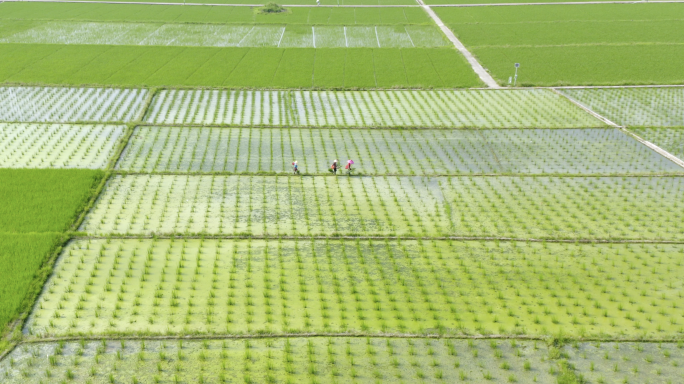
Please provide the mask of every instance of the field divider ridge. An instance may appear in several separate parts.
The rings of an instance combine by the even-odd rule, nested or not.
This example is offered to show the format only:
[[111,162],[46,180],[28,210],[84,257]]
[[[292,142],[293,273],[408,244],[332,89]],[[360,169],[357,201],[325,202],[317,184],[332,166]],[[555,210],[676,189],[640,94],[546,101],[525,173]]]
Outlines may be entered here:
[[126,131],[115,151],[104,170],[105,174],[88,202],[73,224],[70,231],[66,235],[76,232],[86,217],[89,212],[94,206],[96,202],[110,178],[114,173],[115,168],[122,156],[126,147],[128,146],[130,139],[134,132],[136,127],[144,117],[152,102],[157,92],[157,88],[152,88],[148,94],[146,99],[135,121],[126,124]]
[[477,236],[384,236],[350,235],[328,236],[318,235],[286,236],[273,234],[257,235],[238,234],[234,235],[194,234],[161,234],[139,235],[116,234],[102,235],[90,235],[83,232],[71,232],[70,240],[105,240],[116,239],[123,240],[146,239],[164,240],[191,239],[218,240],[299,240],[303,241],[318,240],[376,240],[399,241],[412,241],[416,240],[429,241],[494,241],[517,242],[546,243],[571,243],[594,244],[684,244],[684,240],[624,239],[604,239],[568,238],[524,238]]
[[[358,174],[350,177],[356,178],[395,177],[413,177],[417,176],[431,178],[452,178],[475,177],[498,177],[541,178],[545,177],[562,178],[591,178],[624,177],[636,178],[645,177],[680,177],[684,176],[681,172],[670,172],[666,173],[658,172],[651,173],[645,172],[620,173],[529,173],[502,172],[498,173],[463,173],[443,174],[437,173],[433,174],[425,173],[419,175],[404,173],[368,173]],[[279,177],[292,176],[288,171],[276,172],[242,172],[220,171],[202,172],[204,171],[130,171],[119,169],[111,170],[112,175],[123,176],[234,176],[259,177]],[[302,172],[299,177],[332,177],[329,172],[311,173]]]
[[552,91],[565,98],[582,109],[586,112],[603,122],[610,126],[617,128],[622,128],[621,126],[608,119],[594,111],[587,106],[580,102],[574,98],[559,91],[555,88],[550,88]]
[[[495,6],[523,6],[546,5],[582,5],[613,4],[642,4],[646,2],[642,0],[640,1],[588,1],[584,2],[578,1],[548,2],[529,2],[507,3],[493,3],[459,4],[441,4],[429,5],[432,7],[472,7]],[[680,3],[684,2],[683,0],[657,0],[653,1],[648,1],[645,3]],[[31,2],[36,0],[27,0]],[[12,1],[20,1],[18,0],[9,0]]]
[[[149,2],[119,1],[81,0],[4,0],[0,2],[27,2],[50,3],[83,3],[106,4],[147,5],[162,5],[167,6],[171,5],[180,6],[206,6],[229,7],[261,7],[266,4],[231,4],[209,3],[196,3],[164,2]],[[328,5],[306,4],[291,4],[285,6],[290,7],[313,8],[393,8],[416,7],[421,7],[418,5],[413,5],[409,4],[405,5],[382,5],[378,4],[370,5]]]
[[494,79],[465,46],[455,35],[451,29],[447,27],[435,12],[421,0],[416,0],[423,8],[446,36],[453,44],[458,51],[463,55],[471,66],[473,70],[486,85],[490,88],[500,88],[499,84]]
[[[479,334],[473,335],[461,334],[457,335],[443,334],[437,334],[368,333],[359,332],[349,333],[340,333],[310,332],[312,333],[244,334],[207,334],[179,335],[130,335],[123,334],[87,335],[39,338],[41,337],[27,338],[18,344],[36,344],[60,342],[95,341],[108,340],[147,340],[151,341],[176,340],[241,340],[264,339],[299,338],[372,338],[407,339],[439,339],[462,340],[512,340],[551,341],[556,340],[558,336],[546,335],[517,335],[495,334],[485,335]],[[582,342],[620,342],[643,343],[675,343],[681,340],[677,338],[628,338],[606,337],[579,337],[563,336],[567,340]]]
[[622,132],[638,141],[652,150],[683,168],[684,168],[684,161],[653,143],[650,142],[642,138],[636,134],[630,131],[626,127],[621,127]]

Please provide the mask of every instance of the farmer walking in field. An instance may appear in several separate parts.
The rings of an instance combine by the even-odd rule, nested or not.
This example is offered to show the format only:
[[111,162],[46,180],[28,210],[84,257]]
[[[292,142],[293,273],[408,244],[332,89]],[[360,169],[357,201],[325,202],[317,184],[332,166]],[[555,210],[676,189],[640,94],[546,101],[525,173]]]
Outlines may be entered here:
[[335,159],[332,164],[331,167],[332,172],[335,176],[336,175],[338,167],[338,161],[339,160]]
[[293,174],[295,174],[295,175],[299,173],[298,167],[298,163],[296,160],[292,163],[293,169]]
[[345,168],[347,171],[348,175],[350,175],[352,171],[352,166],[354,163],[354,161],[350,159],[349,159]]

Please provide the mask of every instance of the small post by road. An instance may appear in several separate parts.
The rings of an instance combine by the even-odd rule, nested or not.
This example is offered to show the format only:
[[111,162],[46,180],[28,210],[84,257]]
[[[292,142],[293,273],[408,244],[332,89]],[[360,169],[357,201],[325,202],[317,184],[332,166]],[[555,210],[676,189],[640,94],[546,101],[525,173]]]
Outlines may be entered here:
[[517,82],[517,76],[518,76],[517,74],[519,66],[520,68],[520,63],[515,63],[515,73],[513,86],[515,87],[515,86]]

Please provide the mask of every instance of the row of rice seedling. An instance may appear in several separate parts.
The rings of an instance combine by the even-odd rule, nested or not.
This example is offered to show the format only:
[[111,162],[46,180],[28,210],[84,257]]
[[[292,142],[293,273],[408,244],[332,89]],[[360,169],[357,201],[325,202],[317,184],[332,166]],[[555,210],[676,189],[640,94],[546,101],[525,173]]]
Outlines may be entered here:
[[586,174],[617,173],[680,172],[684,171],[681,167],[616,129],[570,129],[558,130],[530,129],[522,130],[508,129],[481,131],[501,165],[504,172],[528,173],[567,173]]
[[352,382],[359,383],[396,382],[495,382],[548,383],[554,381],[559,372],[557,362],[548,358],[548,349],[543,343],[531,341],[396,339],[336,337],[324,338],[299,338],[295,337],[233,340],[124,340],[81,341],[25,344],[14,350],[12,354],[0,364],[0,376],[5,383],[89,382],[118,383],[220,383],[233,382],[256,383]]
[[469,130],[307,129],[195,128],[142,126],[136,129],[116,169],[125,171],[267,173],[291,173],[291,161],[298,160],[300,171],[309,174],[328,174],[332,160],[337,159],[343,163],[348,159],[355,159],[357,170],[366,175],[398,174],[411,175],[486,173],[521,173],[610,174],[683,172],[682,168],[615,129],[538,129]]
[[0,121],[17,122],[62,122],[66,123],[83,121],[102,122],[126,122],[131,121],[141,113],[148,91],[143,89],[93,88],[39,87],[0,87],[0,103],[4,106],[0,110]]
[[667,338],[681,333],[684,328],[683,286],[681,279],[684,248],[680,245],[535,243],[428,240],[315,240],[114,239],[74,241],[65,249],[27,324],[26,332],[37,337],[112,334],[225,334],[343,332],[472,335],[546,335]]
[[211,234],[290,235],[327,235],[350,234],[442,236],[449,235],[515,237],[519,238],[626,239],[681,239],[684,227],[681,220],[683,205],[680,198],[684,179],[677,177],[424,177],[336,177],[244,176],[129,175],[112,177],[80,229],[94,234],[206,233]]
[[275,91],[163,90],[157,95],[146,118],[146,122],[158,124],[245,125],[361,127],[424,127],[545,128],[574,128],[601,127],[603,123],[556,93],[546,90],[494,90],[426,91],[368,91],[346,92],[322,91]]
[[560,89],[561,92],[579,101],[593,110],[618,124],[626,126],[649,126],[653,127],[684,126],[684,87],[648,88],[604,88],[582,89]]
[[0,168],[77,168],[104,169],[117,146],[127,127],[116,125],[78,125],[56,124],[10,124],[0,123]]
[[680,128],[630,128],[631,131],[642,138],[652,143],[667,151],[680,159],[684,159],[684,129]]
[[328,174],[334,158],[340,160],[340,165],[348,159],[354,159],[358,170],[366,174],[434,174],[457,173],[489,173],[498,171],[499,167],[480,134],[471,130],[378,130],[286,129],[139,127],[135,131],[116,169],[135,171],[213,172],[254,173],[264,172],[291,173],[291,162],[297,159],[301,172],[309,174]]
[[342,25],[337,26],[246,24],[174,24],[111,22],[82,22],[54,21],[45,23],[0,39],[0,43],[47,44],[139,45],[178,46],[231,47],[270,47],[357,48],[361,47],[380,48],[443,47],[448,46],[448,42],[436,27],[425,25],[370,26]]
[[416,178],[359,178],[299,177],[193,176],[158,176],[135,175],[113,177],[80,229],[90,233],[199,233],[232,234],[238,233],[284,235],[343,233],[372,233],[383,234],[420,232],[434,234],[448,233],[449,223],[437,179]]
[[673,384],[681,381],[684,362],[684,340],[673,343],[656,343],[608,342],[578,343],[565,347],[563,351],[568,357],[568,362],[572,364],[585,382],[601,384],[610,383],[662,383]]

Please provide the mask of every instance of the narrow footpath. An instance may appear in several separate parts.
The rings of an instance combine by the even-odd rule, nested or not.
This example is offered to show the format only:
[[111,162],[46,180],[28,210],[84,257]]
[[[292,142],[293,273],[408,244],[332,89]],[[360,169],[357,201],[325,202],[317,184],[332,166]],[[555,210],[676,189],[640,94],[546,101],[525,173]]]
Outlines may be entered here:
[[500,88],[500,86],[470,52],[466,48],[454,34],[442,21],[432,9],[423,2],[423,0],[416,0],[428,14],[447,37],[468,61],[474,71],[489,88]]

